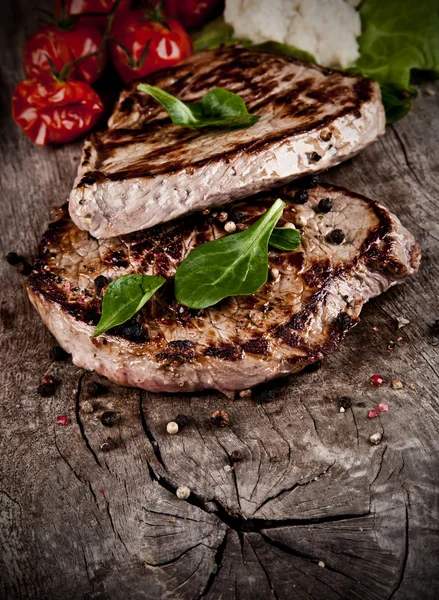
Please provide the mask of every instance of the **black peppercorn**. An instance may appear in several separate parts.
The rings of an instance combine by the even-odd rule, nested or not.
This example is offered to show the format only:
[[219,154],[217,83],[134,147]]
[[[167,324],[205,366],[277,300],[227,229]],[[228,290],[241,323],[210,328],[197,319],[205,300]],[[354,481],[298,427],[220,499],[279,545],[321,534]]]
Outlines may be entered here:
[[318,360],[306,366],[303,370],[305,372],[310,373],[314,372],[318,370],[322,367],[322,361],[320,360]]
[[32,265],[25,260],[23,258],[22,260],[18,266],[18,270],[21,275],[26,276],[30,275],[32,271]]
[[328,213],[332,210],[333,206],[332,201],[328,198],[324,198],[319,201],[318,208],[321,213]]
[[300,189],[295,192],[293,199],[293,202],[297,204],[304,204],[308,201],[309,195],[307,190],[305,189]]
[[314,151],[314,152],[309,153],[309,160],[315,162],[317,162],[321,160],[321,155]]
[[41,384],[37,387],[37,393],[43,397],[49,397],[54,395],[57,387],[58,383],[53,376],[49,375],[43,377]]
[[352,398],[343,396],[338,398],[338,403],[339,407],[345,409],[345,410],[351,408],[352,404]]
[[218,427],[224,427],[228,425],[229,423],[229,415],[223,410],[217,410],[213,412],[211,416],[211,420],[212,424]]
[[119,418],[117,414],[115,412],[111,411],[105,411],[101,416],[101,422],[104,426],[108,427],[112,427],[113,426],[118,422]]
[[5,258],[8,263],[9,264],[14,266],[20,264],[23,260],[23,258],[16,253],[14,252],[9,252],[6,256]]
[[437,319],[430,327],[430,331],[432,335],[439,337],[439,319]]
[[232,464],[234,464],[241,461],[243,457],[241,452],[238,450],[234,450],[231,454],[230,456]]
[[122,329],[121,335],[125,338],[130,341],[137,342],[142,342],[146,340],[146,337],[141,323],[132,323],[134,324],[125,325]]
[[92,382],[87,385],[87,391],[88,395],[95,398],[105,393],[106,392],[106,388],[101,384],[97,382]]
[[345,236],[344,232],[340,229],[333,229],[328,235],[328,239],[331,243],[336,244],[341,244],[345,241]]
[[336,319],[336,324],[337,328],[341,331],[346,331],[351,328],[353,324],[353,320],[348,313],[344,312],[340,312]]
[[187,424],[189,420],[187,416],[183,414],[178,414],[174,420],[174,422],[176,422],[179,428],[180,429],[182,429]]
[[94,284],[96,288],[98,294],[100,294],[101,293],[103,288],[108,285],[108,278],[102,275],[100,275],[94,279]]
[[57,362],[63,361],[67,359],[68,355],[68,353],[60,346],[59,345],[55,345],[50,349],[49,354],[50,359]]
[[299,180],[298,184],[301,188],[306,189],[311,189],[316,187],[319,183],[320,179],[318,175],[310,175]]
[[275,393],[273,389],[265,389],[260,392],[258,400],[259,399],[260,402],[264,402],[268,403],[274,400],[275,398]]

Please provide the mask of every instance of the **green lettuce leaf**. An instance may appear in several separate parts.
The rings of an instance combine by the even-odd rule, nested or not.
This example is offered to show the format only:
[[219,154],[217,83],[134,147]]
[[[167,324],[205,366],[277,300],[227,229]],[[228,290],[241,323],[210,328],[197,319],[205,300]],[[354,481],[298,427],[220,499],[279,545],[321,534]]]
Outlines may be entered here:
[[360,8],[362,23],[362,34],[359,40],[360,57],[353,66],[354,71],[379,82],[381,86],[388,122],[393,122],[400,118],[410,110],[417,91],[410,84],[413,70],[427,71],[430,75],[439,76],[439,0],[364,0]]
[[194,52],[198,52],[206,49],[213,49],[217,48],[221,45],[230,46],[238,43],[246,47],[256,50],[291,56],[304,60],[312,62],[316,62],[314,57],[309,53],[287,44],[272,41],[256,44],[247,39],[241,39],[235,38],[233,28],[225,22],[222,16],[206,24],[202,29],[192,35],[194,48]]

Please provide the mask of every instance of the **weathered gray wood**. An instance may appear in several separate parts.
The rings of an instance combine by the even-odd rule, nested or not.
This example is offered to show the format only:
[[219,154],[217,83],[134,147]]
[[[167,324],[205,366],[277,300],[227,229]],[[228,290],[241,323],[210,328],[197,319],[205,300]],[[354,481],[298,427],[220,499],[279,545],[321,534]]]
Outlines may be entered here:
[[[359,325],[336,356],[328,358],[320,371],[295,376],[267,387],[273,394],[257,391],[252,399],[233,402],[216,394],[156,395],[106,384],[109,391],[98,399],[89,398],[87,384],[102,379],[66,363],[52,363],[47,353],[54,341],[27,300],[21,275],[1,260],[0,501],[0,598],[82,598],[265,599],[438,598],[439,481],[437,464],[439,420],[438,405],[439,380],[438,342],[428,328],[439,315],[439,223],[438,85],[425,85],[413,112],[361,155],[327,174],[325,179],[379,199],[396,212],[421,243],[424,257],[419,275],[366,307]],[[57,149],[36,149],[13,125],[9,116],[11,91],[20,78],[20,52],[26,35],[35,28],[37,17],[27,0],[17,0],[4,7],[2,22],[1,206],[2,254],[14,249],[30,258],[49,219],[49,208],[64,201],[72,183],[80,150],[80,143]],[[63,381],[54,398],[43,399],[35,392],[39,381],[48,372]],[[180,413],[188,415],[189,423],[176,437],[166,434],[166,423]],[[230,414],[230,426],[219,430],[210,424],[210,413],[220,407]],[[118,426],[104,428],[99,415],[110,408],[121,416]],[[391,411],[374,420],[367,419],[368,408],[387,401]],[[340,394],[354,398],[353,408],[341,414],[336,399]],[[175,489],[186,484],[193,490],[188,502],[176,499]],[[235,449],[244,456],[233,471],[224,471]],[[378,371],[387,383],[381,388],[370,387],[369,376]],[[381,445],[371,446],[368,436],[377,431],[385,433]],[[410,319],[410,324],[396,333],[396,316]],[[69,417],[68,427],[56,426],[57,414]],[[389,388],[391,379],[403,380],[403,390]],[[389,351],[388,342],[400,337],[397,347]],[[101,446],[110,439],[111,450],[105,453]]]

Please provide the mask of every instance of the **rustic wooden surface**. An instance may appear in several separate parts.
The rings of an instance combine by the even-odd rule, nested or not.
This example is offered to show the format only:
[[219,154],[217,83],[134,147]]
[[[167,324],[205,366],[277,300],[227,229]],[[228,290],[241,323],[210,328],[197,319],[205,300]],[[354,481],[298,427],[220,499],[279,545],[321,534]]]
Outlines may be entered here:
[[[256,393],[253,399],[232,402],[215,393],[190,395],[155,395],[109,385],[107,394],[95,401],[87,396],[87,384],[100,378],[75,367],[70,362],[52,363],[47,352],[55,342],[26,298],[22,276],[1,260],[0,507],[0,597],[35,599],[250,599],[438,599],[439,485],[438,341],[428,328],[439,315],[439,219],[439,85],[424,86],[414,111],[360,156],[327,174],[324,178],[380,200],[396,212],[421,243],[424,258],[418,276],[367,305],[361,321],[337,355],[326,360],[321,371],[291,377]],[[34,147],[10,121],[10,94],[21,77],[20,53],[25,37],[35,28],[36,16],[29,0],[11,0],[2,12],[1,223],[2,255],[13,249],[31,258],[49,218],[49,206],[62,203],[70,190],[80,152],[80,143],[54,150]],[[35,392],[40,378],[51,372],[63,382],[54,398],[42,398]],[[190,416],[190,424],[177,436],[166,435],[166,423],[180,412]],[[222,407],[230,413],[231,426],[216,430],[208,421],[212,410]],[[102,426],[98,416],[109,408],[121,415],[120,425],[110,429]],[[386,401],[391,410],[373,421],[367,418],[368,408]],[[353,408],[340,414],[335,397],[342,395],[354,398]],[[241,450],[243,458],[234,471],[224,471],[233,450]],[[176,499],[175,488],[187,484],[193,492],[188,502]],[[387,382],[380,388],[370,387],[369,376],[378,371]],[[371,446],[368,437],[377,430],[385,434],[381,445]],[[396,334],[395,317],[406,317],[411,323]],[[68,415],[68,427],[55,425],[56,415]],[[392,391],[389,381],[400,378],[405,388]],[[105,454],[100,447],[110,437],[115,448]],[[389,339],[403,338],[389,351]],[[91,399],[95,413],[84,410]]]

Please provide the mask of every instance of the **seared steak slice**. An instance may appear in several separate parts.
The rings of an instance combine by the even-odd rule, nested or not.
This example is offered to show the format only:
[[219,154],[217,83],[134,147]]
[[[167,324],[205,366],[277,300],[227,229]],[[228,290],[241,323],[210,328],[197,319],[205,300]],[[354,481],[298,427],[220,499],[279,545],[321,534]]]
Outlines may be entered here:
[[[198,245],[225,235],[223,213],[197,214],[149,230],[106,241],[98,241],[75,227],[65,209],[58,221],[52,224],[41,242],[38,258],[28,282],[29,296],[45,322],[64,349],[72,354],[74,363],[87,369],[93,369],[119,384],[139,387],[154,391],[189,391],[213,388],[229,393],[250,387],[270,379],[299,371],[309,364],[335,351],[348,330],[357,323],[363,303],[417,271],[420,254],[419,247],[397,218],[376,202],[334,186],[319,186],[309,190],[309,201],[303,205],[289,203],[279,224],[300,223],[303,233],[301,248],[294,252],[269,251],[271,278],[255,295],[230,298],[204,311],[188,310],[174,300],[172,281],[176,268],[189,252]],[[127,273],[159,274],[170,280],[131,321],[95,339],[91,335],[100,315],[102,284]],[[292,185],[226,207],[229,219],[233,219],[241,229],[255,221],[278,196],[290,202],[296,189]],[[331,199],[333,207],[330,212],[322,212],[318,205],[323,198]],[[343,230],[345,241],[337,244],[341,237],[331,235],[337,229]],[[329,202],[319,205],[327,211]]]
[[243,96],[251,113],[261,117],[256,124],[246,129],[193,131],[172,124],[167,112],[150,96],[137,92],[137,83],[122,94],[106,131],[92,136],[84,145],[82,160],[70,199],[70,214],[76,224],[98,238],[107,238],[151,227],[195,211],[221,205],[287,182],[305,174],[323,170],[351,157],[384,132],[385,117],[378,83],[355,75],[330,70],[292,58],[236,48],[202,52],[173,68],[150,75],[147,82],[162,88],[185,101],[196,101],[214,87],[222,87]]

